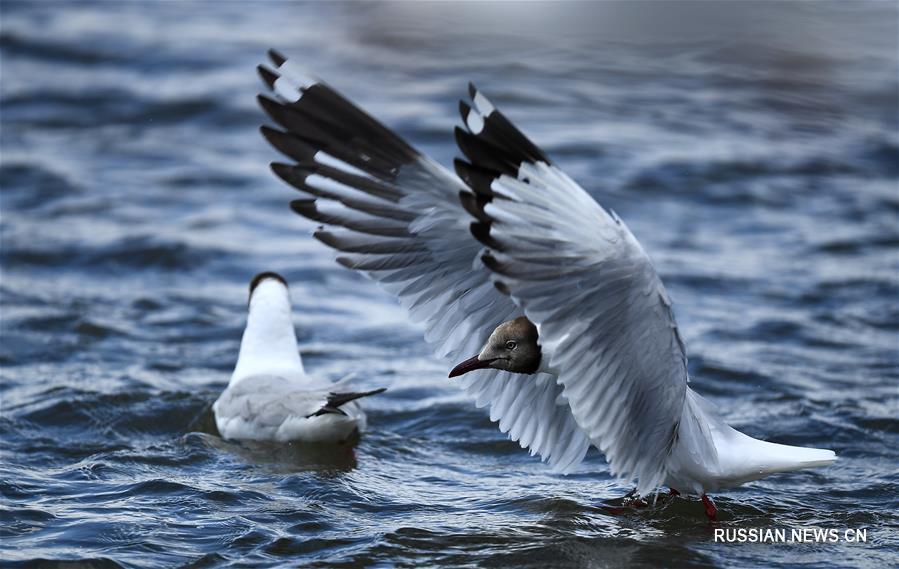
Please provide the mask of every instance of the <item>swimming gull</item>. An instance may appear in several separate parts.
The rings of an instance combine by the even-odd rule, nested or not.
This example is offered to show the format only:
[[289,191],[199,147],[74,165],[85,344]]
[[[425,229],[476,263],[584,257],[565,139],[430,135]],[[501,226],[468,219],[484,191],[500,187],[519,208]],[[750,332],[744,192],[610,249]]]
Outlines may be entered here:
[[363,392],[342,391],[346,382],[333,383],[326,379],[306,374],[302,364],[291,316],[289,290],[286,280],[276,273],[266,272],[256,276],[251,282],[247,323],[242,339],[237,363],[228,386],[213,405],[216,424],[220,434],[227,439],[266,441],[339,442],[366,428],[366,417],[357,399],[383,392],[384,388]]

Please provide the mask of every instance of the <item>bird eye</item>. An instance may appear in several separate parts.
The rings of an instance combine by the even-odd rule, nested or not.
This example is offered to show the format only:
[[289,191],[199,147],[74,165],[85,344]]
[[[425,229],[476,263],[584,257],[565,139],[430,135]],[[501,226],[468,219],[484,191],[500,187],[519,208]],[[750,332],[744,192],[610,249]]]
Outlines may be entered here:
[[505,345],[507,349],[512,350],[513,350],[517,347],[517,343],[513,340],[508,340]]

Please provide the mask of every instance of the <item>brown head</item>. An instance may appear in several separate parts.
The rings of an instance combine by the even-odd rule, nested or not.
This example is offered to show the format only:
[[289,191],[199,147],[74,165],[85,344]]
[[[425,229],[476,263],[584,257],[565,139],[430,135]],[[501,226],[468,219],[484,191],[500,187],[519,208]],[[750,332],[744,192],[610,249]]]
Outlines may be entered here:
[[288,286],[287,281],[279,274],[274,272],[266,271],[267,272],[262,272],[254,276],[249,286],[249,297],[251,298],[255,290],[259,284],[268,279],[272,279],[278,281],[286,287]]
[[459,364],[450,372],[449,377],[455,377],[479,369],[490,368],[525,374],[535,374],[540,366],[542,354],[538,341],[538,332],[536,326],[523,316],[514,320],[505,322],[499,325],[490,336],[479,354]]

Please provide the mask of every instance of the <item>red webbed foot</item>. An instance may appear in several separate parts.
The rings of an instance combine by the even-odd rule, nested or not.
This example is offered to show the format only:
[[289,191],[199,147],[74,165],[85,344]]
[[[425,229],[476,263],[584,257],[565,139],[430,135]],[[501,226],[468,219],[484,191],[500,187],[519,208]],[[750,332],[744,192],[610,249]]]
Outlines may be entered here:
[[701,497],[702,502],[704,506],[706,515],[707,515],[710,521],[715,521],[717,514],[717,509],[713,501],[705,493]]

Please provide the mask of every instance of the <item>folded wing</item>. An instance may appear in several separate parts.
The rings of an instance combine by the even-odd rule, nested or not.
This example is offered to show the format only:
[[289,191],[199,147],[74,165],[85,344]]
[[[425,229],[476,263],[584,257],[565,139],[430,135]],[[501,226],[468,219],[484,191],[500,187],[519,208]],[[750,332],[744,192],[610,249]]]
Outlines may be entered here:
[[491,250],[482,257],[500,288],[505,289],[538,327],[541,344],[555,369],[577,422],[606,456],[615,475],[636,482],[642,495],[664,482],[666,460],[677,435],[687,387],[686,355],[664,287],[639,243],[620,219],[606,211],[559,168],[480,93],[471,86],[472,104],[462,103],[461,110],[466,129],[457,129],[457,140],[468,161],[456,161],[457,172],[476,193],[466,204],[476,220],[471,232]]
[[[478,197],[455,176],[419,152],[323,82],[307,76],[277,52],[270,52],[272,66],[260,66],[259,72],[275,96],[259,96],[260,104],[280,128],[262,127],[266,139],[292,161],[271,165],[277,175],[304,195],[290,204],[296,213],[323,224],[314,237],[340,252],[338,263],[364,273],[399,298],[413,320],[425,325],[425,337],[439,356],[455,359],[476,353],[495,326],[522,313],[510,298],[497,291],[478,258],[483,248],[468,232],[470,219],[459,202],[475,203]],[[561,395],[561,388],[547,374],[526,380],[493,369],[467,375],[463,384],[481,406],[490,405],[491,418],[511,437],[563,472],[580,462],[590,444]]]

